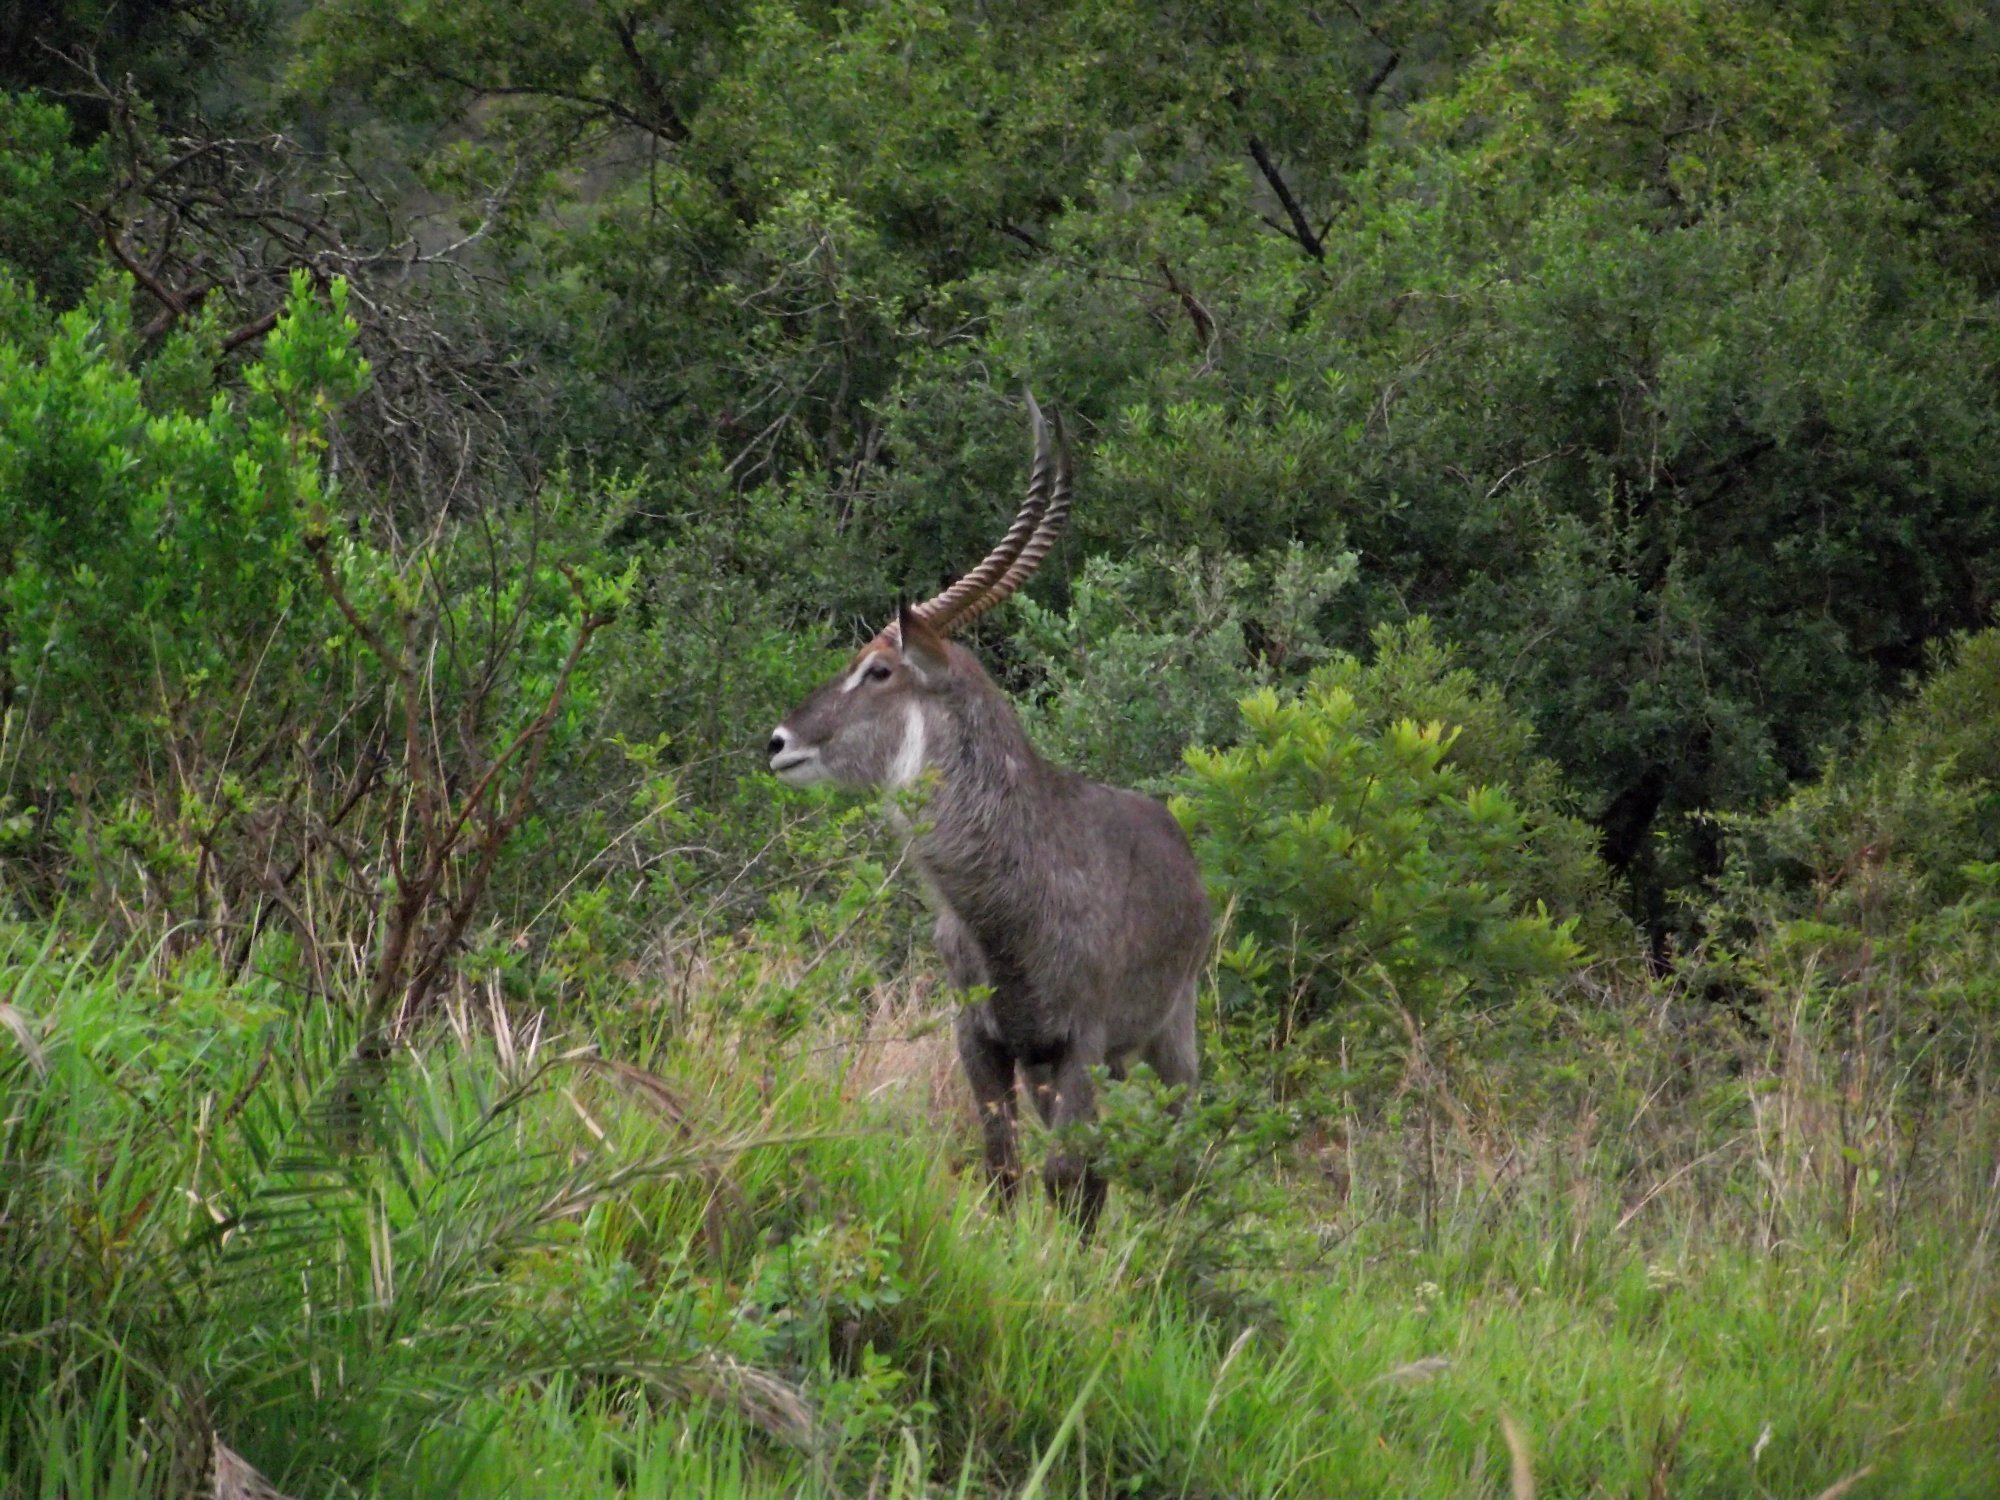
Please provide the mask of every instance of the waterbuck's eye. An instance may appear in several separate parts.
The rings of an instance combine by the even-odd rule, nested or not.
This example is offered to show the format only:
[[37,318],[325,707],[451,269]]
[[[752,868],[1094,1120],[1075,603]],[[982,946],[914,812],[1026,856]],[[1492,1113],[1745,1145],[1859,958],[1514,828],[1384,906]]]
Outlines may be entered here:
[[866,681],[873,682],[885,681],[891,674],[891,668],[885,663],[878,661],[869,666],[864,676]]

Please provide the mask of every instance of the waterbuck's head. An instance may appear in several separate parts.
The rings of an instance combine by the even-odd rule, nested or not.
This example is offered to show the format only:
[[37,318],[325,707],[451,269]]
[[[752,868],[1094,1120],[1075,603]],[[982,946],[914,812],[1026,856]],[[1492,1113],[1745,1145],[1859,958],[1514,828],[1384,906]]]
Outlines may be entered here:
[[850,789],[901,788],[914,784],[927,762],[927,753],[954,724],[965,699],[994,692],[968,653],[948,640],[949,633],[1009,598],[1035,571],[1055,543],[1068,517],[1072,479],[1059,415],[1055,421],[1055,441],[1030,394],[1035,451],[1028,494],[1005,536],[980,564],[927,603],[900,607],[897,619],[857,652],[841,672],[816,689],[775,728],[768,746],[772,771],[794,786],[828,781]]

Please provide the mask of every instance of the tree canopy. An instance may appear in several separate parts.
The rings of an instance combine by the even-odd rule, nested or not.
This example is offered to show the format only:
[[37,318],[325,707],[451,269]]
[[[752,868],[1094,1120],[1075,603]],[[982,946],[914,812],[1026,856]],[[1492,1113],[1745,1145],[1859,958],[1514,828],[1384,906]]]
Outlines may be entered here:
[[[1287,547],[1354,575],[1319,601],[1303,639],[1367,655],[1375,628],[1424,617],[1529,717],[1658,937],[1675,896],[1720,868],[1710,811],[1756,808],[1809,775],[1921,667],[1930,643],[1990,621],[1999,567],[1993,297],[2000,280],[2000,32],[1983,6],[1521,0],[1487,6],[798,5],[533,5],[322,0],[300,7],[50,5],[6,72],[0,253],[21,285],[59,310],[121,272],[141,361],[182,330],[209,339],[224,382],[268,332],[294,272],[346,278],[373,384],[332,434],[349,505],[396,529],[525,505],[552,472],[630,488],[610,545],[643,561],[654,623],[706,665],[662,668],[656,718],[694,762],[729,750],[796,672],[728,646],[750,632],[839,639],[974,556],[1018,478],[1017,390],[1028,383],[1069,412],[1083,450],[1078,542],[1043,594],[1059,608],[1086,557],[1253,559]],[[1249,659],[1282,609],[1265,576],[1233,602]],[[1032,695],[1035,648],[993,641]],[[1135,584],[1139,614],[1173,609],[1170,595]]]

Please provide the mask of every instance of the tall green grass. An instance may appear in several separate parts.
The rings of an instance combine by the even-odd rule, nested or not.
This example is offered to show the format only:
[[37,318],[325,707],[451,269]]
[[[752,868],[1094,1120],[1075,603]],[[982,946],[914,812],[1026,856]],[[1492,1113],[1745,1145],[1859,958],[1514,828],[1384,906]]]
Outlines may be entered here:
[[1663,1035],[1566,1114],[1501,1136],[1481,1117],[1427,1136],[1353,1120],[1286,1171],[1285,1254],[1232,1272],[1247,1298],[1218,1302],[1179,1253],[1172,1208],[1124,1192],[1088,1246],[1038,1202],[1006,1215],[987,1204],[957,1119],[906,1103],[855,1100],[827,1035],[780,1047],[738,1034],[670,1035],[647,1020],[605,1017],[617,1057],[571,1047],[489,1009],[457,1013],[389,1062],[360,1062],[344,1014],[254,975],[231,983],[197,959],[98,955],[15,929],[0,934],[0,989],[16,1018],[0,1052],[0,1493],[54,1497],[165,1495],[210,1486],[218,1444],[289,1495],[1152,1496],[1591,1494],[1815,1496],[1866,1471],[1854,1493],[1984,1496],[1999,1484],[1993,1112],[1976,1092],[1946,1104],[1920,1172],[1858,1214],[1832,1135],[1818,1135],[1810,1038],[1791,1038],[1672,1098]]

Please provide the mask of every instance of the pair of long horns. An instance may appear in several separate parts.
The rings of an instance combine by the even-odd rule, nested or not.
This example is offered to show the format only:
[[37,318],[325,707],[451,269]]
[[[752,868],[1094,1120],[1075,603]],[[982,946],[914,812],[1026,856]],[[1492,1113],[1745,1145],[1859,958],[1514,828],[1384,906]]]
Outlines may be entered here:
[[1071,504],[1071,466],[1060,413],[1055,413],[1053,444],[1047,423],[1031,392],[1026,394],[1036,445],[1027,496],[1003,538],[978,565],[934,598],[912,608],[914,615],[940,634],[947,634],[1007,600],[1033,575],[1055,544],[1067,522]]

